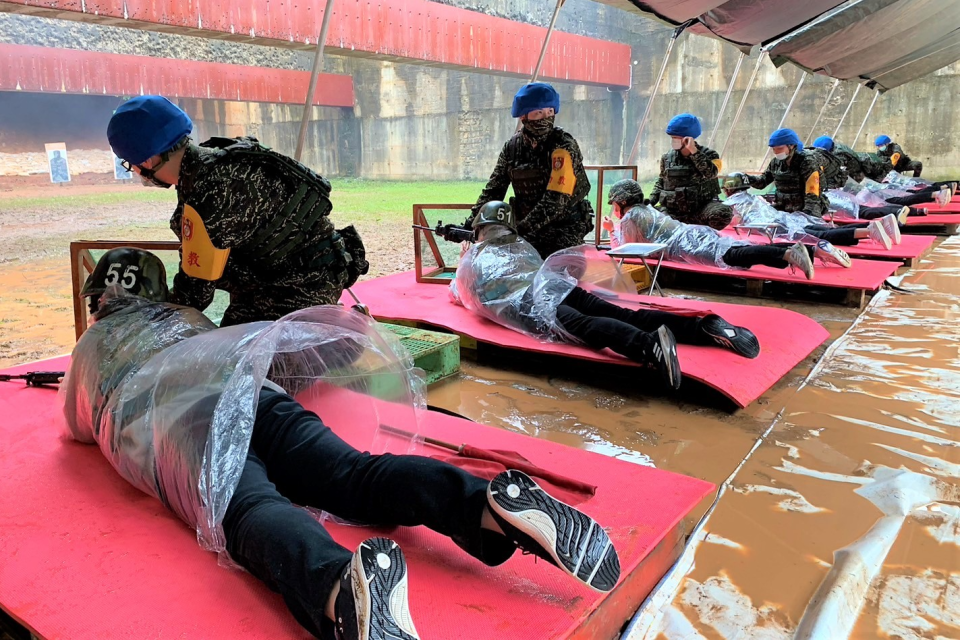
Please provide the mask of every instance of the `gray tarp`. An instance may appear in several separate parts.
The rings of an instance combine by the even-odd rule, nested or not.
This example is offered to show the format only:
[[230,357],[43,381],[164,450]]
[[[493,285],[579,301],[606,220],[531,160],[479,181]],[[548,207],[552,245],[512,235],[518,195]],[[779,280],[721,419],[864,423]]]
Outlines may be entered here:
[[807,70],[840,79],[858,79],[876,83],[884,91],[941,68],[960,58],[960,47],[956,46],[960,29],[960,8],[955,0],[852,0],[768,46],[768,51],[775,64],[780,65],[791,62]]
[[597,0],[605,4],[629,11],[640,12],[657,18],[676,27],[692,19],[698,22],[689,29],[696,33],[720,38],[742,48],[746,48],[767,42],[791,31],[842,3],[838,0],[656,0],[649,1],[632,0]]

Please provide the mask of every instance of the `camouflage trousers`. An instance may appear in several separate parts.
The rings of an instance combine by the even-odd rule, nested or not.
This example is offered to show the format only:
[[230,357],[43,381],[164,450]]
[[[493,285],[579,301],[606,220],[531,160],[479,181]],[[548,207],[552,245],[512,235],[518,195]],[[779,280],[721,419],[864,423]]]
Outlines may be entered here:
[[590,206],[587,211],[546,226],[524,237],[538,252],[543,259],[560,250],[578,246],[584,244],[586,236],[594,230],[594,214]]
[[899,172],[905,175],[912,170],[913,173],[913,177],[920,177],[922,172],[923,166],[921,161],[912,161],[904,167]]
[[732,208],[718,201],[711,201],[704,206],[700,211],[687,211],[681,212],[671,208],[665,208],[665,212],[675,219],[686,224],[701,225],[707,226],[717,230],[721,230],[727,227],[733,219],[734,213]]

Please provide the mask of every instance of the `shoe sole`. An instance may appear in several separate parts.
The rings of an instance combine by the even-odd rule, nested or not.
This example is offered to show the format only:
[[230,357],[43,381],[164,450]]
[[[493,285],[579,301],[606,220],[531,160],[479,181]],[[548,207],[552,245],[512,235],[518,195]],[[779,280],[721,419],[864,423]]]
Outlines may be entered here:
[[901,233],[899,229],[899,218],[894,215],[892,220],[888,220],[888,224],[884,228],[893,245],[899,245],[902,241]]
[[360,544],[351,563],[352,580],[357,617],[360,622],[360,640],[419,640],[412,622],[407,603],[407,565],[403,553],[394,541],[384,538],[372,538]]
[[[796,245],[788,249],[787,256],[793,256],[795,261],[791,261],[785,258],[785,261],[790,265],[801,271],[808,280],[812,280],[815,276],[815,271],[812,260],[806,250],[801,244],[799,250]],[[804,266],[809,259],[809,265],[810,269],[808,273]]]
[[620,575],[620,565],[617,553],[605,531],[589,516],[549,495],[531,478],[521,472],[513,470],[497,475],[488,487],[489,503],[499,516],[543,547],[565,572],[598,592],[609,592],[618,582]]
[[721,323],[720,330],[722,331],[728,327],[736,332],[736,337],[732,339],[725,335],[719,335],[710,331],[709,329],[704,328],[704,332],[715,341],[718,345],[731,350],[744,357],[751,359],[758,357],[760,353],[760,346],[755,334],[744,328],[737,328],[723,320],[719,319],[711,322]]
[[680,388],[682,381],[682,374],[680,369],[680,365],[676,349],[676,340],[670,329],[663,325],[657,329],[657,337],[660,348],[663,351],[664,363],[667,373],[668,383],[671,389],[676,390]]

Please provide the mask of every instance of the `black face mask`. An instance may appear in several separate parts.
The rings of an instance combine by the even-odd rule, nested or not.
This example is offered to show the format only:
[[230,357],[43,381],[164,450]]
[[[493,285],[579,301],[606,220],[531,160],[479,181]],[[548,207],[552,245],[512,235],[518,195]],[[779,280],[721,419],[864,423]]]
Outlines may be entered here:
[[167,189],[173,186],[172,185],[156,178],[155,170],[146,169],[141,167],[139,168],[141,181],[143,186],[164,188]]
[[555,116],[550,116],[537,120],[523,122],[524,133],[535,140],[541,140],[549,134],[553,129]]

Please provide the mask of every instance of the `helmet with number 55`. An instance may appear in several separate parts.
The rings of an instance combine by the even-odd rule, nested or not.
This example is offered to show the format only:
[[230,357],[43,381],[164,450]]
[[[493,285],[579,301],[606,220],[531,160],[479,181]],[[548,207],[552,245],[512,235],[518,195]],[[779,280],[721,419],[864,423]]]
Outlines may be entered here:
[[117,285],[130,294],[156,302],[163,302],[168,299],[169,293],[164,265],[158,257],[152,253],[137,248],[123,247],[108,251],[101,257],[92,273],[87,279],[80,293],[81,297],[87,298],[102,295],[107,288],[113,285]]

